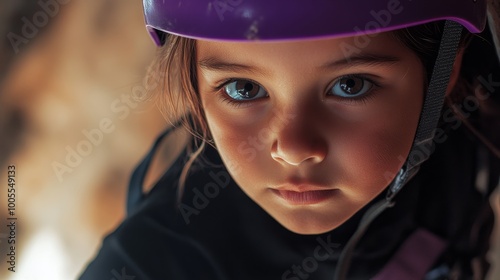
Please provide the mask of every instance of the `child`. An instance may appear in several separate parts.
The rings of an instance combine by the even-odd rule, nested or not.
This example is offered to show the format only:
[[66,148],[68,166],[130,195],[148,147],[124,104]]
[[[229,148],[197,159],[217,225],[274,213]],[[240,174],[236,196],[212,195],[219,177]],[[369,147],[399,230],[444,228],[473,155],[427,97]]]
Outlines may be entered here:
[[201,4],[194,1],[145,1],[144,5],[147,26],[155,42],[160,46],[157,72],[166,73],[163,96],[167,108],[194,136],[177,159],[149,193],[141,193],[142,181],[156,148],[168,132],[161,136],[151,151],[132,176],[127,218],[118,229],[107,237],[99,254],[80,279],[213,279],[413,279],[484,278],[488,269],[486,258],[493,216],[487,199],[497,185],[500,171],[497,144],[498,136],[492,120],[497,112],[497,60],[485,40],[489,31],[476,36],[485,26],[486,3],[482,1],[318,1],[312,2],[270,1],[217,1]]

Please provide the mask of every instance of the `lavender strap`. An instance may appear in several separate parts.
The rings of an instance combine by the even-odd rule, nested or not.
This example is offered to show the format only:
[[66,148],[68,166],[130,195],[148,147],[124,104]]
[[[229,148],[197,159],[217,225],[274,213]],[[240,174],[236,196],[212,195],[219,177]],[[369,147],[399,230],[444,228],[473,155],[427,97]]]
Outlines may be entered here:
[[416,229],[404,242],[395,254],[385,266],[372,280],[399,280],[403,279],[407,280],[420,279],[424,279],[426,274],[437,259],[442,253],[446,247],[446,243],[443,239],[424,229]]

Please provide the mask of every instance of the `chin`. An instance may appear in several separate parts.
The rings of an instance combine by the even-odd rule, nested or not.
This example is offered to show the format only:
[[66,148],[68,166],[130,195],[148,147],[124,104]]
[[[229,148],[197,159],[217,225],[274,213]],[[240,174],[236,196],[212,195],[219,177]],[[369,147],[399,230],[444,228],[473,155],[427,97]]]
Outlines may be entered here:
[[322,234],[330,231],[335,229],[344,223],[346,219],[332,219],[332,217],[329,219],[323,219],[312,216],[306,217],[299,217],[295,216],[289,217],[274,217],[277,221],[279,223],[288,230],[297,234],[306,235],[311,235]]

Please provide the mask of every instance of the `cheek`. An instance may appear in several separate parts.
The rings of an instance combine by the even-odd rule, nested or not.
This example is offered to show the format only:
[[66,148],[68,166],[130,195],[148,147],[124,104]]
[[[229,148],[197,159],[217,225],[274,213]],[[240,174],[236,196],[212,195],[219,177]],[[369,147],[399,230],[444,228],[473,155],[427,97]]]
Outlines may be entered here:
[[351,195],[357,199],[367,199],[379,193],[390,183],[403,164],[410,150],[414,137],[420,114],[422,90],[416,89],[409,92],[404,99],[393,99],[389,102],[384,102],[375,110],[366,115],[365,121],[357,123],[355,129],[345,128],[345,132],[338,149],[344,162],[343,169],[347,174]]
[[261,177],[266,174],[262,174],[266,167],[270,162],[265,160],[265,153],[268,149],[268,131],[257,123],[241,125],[231,120],[227,115],[223,115],[215,111],[206,110],[207,121],[213,138],[218,151],[226,167],[231,175],[240,186],[247,186],[243,182],[255,180],[257,175]]
[[265,114],[260,110],[253,110],[246,108],[231,108],[226,104],[217,99],[217,97],[209,95],[202,95],[201,99],[207,123],[217,149],[228,171],[237,184],[252,198],[259,187],[265,184],[268,178],[272,178],[272,159],[269,154],[270,140],[269,126],[266,121]]

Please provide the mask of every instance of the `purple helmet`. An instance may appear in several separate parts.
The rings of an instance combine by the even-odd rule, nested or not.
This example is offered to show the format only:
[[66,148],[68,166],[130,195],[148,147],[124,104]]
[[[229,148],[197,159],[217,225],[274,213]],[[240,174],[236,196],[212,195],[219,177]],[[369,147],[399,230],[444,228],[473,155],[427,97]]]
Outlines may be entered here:
[[393,30],[437,20],[454,20],[473,33],[482,32],[486,22],[486,0],[368,0],[362,2],[351,0],[317,0],[309,1],[271,0],[213,0],[209,1],[193,0],[143,0],[146,26],[156,44],[163,45],[159,35],[163,32],[199,39],[241,41],[250,40],[282,40],[360,35]]

